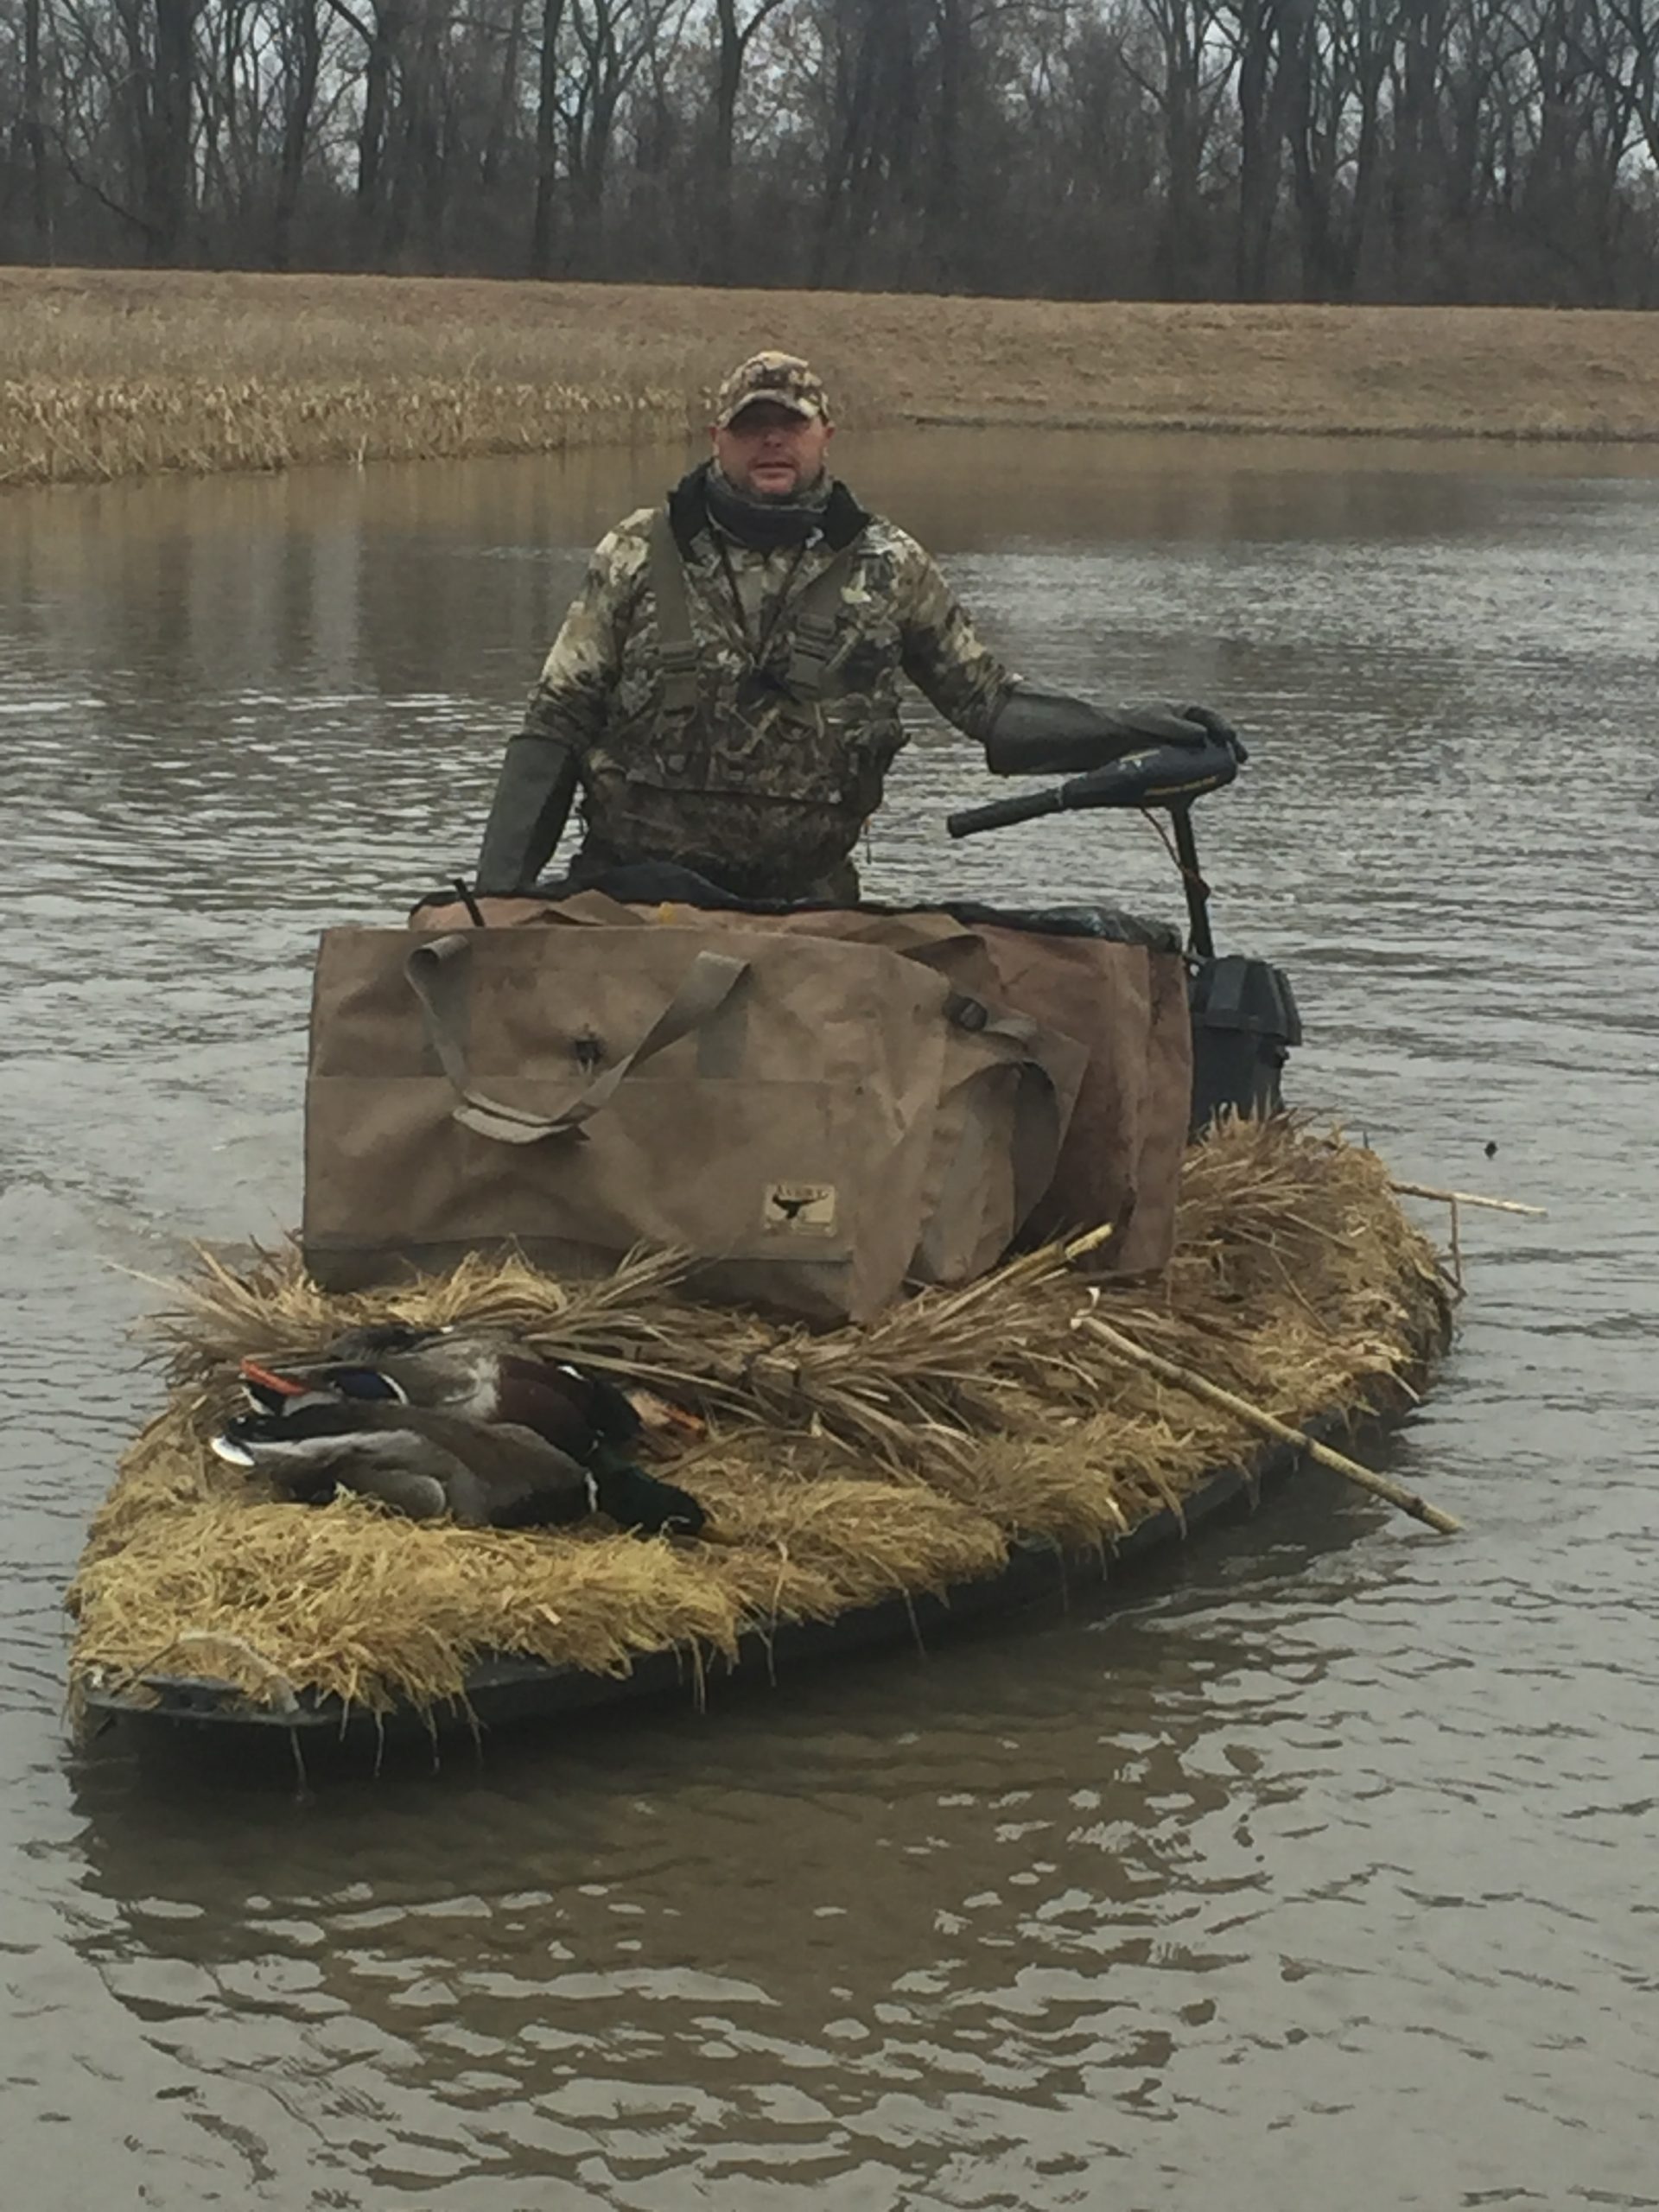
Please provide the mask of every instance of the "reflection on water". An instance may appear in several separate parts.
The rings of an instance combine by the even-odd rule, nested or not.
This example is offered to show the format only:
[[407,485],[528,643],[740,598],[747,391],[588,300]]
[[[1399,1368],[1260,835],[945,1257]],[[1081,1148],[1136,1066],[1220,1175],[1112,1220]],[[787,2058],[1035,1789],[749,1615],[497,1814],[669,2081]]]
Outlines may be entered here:
[[[0,1403],[10,1544],[0,1693],[7,1842],[5,2134],[18,2203],[308,2208],[1192,2206],[1655,2203],[1656,2003],[1643,1849],[1659,1797],[1652,1592],[1655,961],[1645,925],[1658,816],[1644,807],[1659,458],[1565,451],[932,433],[848,442],[855,485],[931,543],[1017,667],[1103,697],[1173,694],[1227,705],[1255,743],[1251,770],[1198,819],[1221,937],[1291,968],[1310,1024],[1297,1094],[1383,1143],[1405,1171],[1547,1204],[1548,1223],[1485,1222],[1467,1327],[1441,1390],[1394,1447],[1396,1469],[1469,1519],[1469,1537],[1444,1547],[1307,1483],[1194,1551],[1116,1613],[1079,1612],[623,1726],[299,1794],[267,1773],[204,1790],[187,1770],[64,1753],[58,1595],[116,1452],[156,1395],[122,1337],[143,1287],[192,1236],[270,1235],[295,1215],[308,948],[327,920],[372,916],[470,861],[501,743],[593,539],[679,465],[653,454],[12,495],[0,509],[0,770],[13,856],[7,1033],[0,1046]],[[920,710],[868,863],[873,891],[1023,897],[1099,889],[1153,910],[1179,907],[1162,849],[1138,825],[1072,817],[952,849],[942,812],[982,789],[973,756]]]

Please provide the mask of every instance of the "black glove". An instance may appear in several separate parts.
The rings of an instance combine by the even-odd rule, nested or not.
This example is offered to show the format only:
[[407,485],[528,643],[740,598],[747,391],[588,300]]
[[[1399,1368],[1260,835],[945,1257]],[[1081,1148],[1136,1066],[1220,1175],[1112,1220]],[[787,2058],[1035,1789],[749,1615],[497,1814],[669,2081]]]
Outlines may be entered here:
[[510,741],[498,782],[477,867],[475,889],[480,895],[508,895],[531,886],[552,854],[565,825],[577,785],[577,763],[569,747],[559,740],[526,732]]
[[987,765],[997,775],[1016,775],[1085,772],[1114,762],[1141,741],[1121,720],[1072,696],[1050,693],[1024,683],[1012,689],[996,714],[985,744]]
[[1116,718],[1143,743],[1173,744],[1198,747],[1217,741],[1238,749],[1236,733],[1223,716],[1205,708],[1159,702],[1119,709]]
[[1153,745],[1177,744],[1198,748],[1218,741],[1230,742],[1243,759],[1233,732],[1223,718],[1205,709],[1178,709],[1167,704],[1126,707],[1108,715],[1083,701],[1021,684],[1011,691],[997,715],[986,743],[987,764],[995,774],[1013,775],[1089,772]]
[[1189,705],[1179,709],[1179,718],[1183,722],[1197,725],[1207,739],[1229,745],[1241,764],[1248,760],[1248,753],[1236,730],[1222,715],[1204,707]]

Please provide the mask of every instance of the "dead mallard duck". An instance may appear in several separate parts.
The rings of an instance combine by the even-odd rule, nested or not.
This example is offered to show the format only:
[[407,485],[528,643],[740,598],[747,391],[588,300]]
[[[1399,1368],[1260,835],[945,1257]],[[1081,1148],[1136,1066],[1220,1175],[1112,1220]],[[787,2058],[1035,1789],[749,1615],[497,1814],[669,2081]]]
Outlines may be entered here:
[[353,1389],[314,1388],[295,1376],[256,1368],[243,1377],[256,1409],[228,1422],[213,1441],[213,1450],[228,1464],[257,1471],[296,1500],[321,1503],[341,1490],[372,1497],[419,1521],[449,1514],[464,1525],[508,1528],[569,1524],[597,1511],[636,1533],[696,1535],[705,1525],[704,1510],[690,1493],[649,1475],[614,1452],[595,1452],[588,1464],[529,1427],[406,1402],[372,1386],[378,1370],[349,1370]]

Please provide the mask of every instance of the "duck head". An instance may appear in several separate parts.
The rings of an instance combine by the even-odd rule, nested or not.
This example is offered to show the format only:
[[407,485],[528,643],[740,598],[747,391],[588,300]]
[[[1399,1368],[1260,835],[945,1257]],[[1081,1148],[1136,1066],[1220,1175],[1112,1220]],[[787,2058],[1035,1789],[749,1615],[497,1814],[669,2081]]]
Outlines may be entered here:
[[707,1524],[707,1514],[699,1501],[685,1490],[656,1478],[629,1464],[595,1473],[596,1507],[624,1529],[636,1534],[693,1537],[701,1536]]

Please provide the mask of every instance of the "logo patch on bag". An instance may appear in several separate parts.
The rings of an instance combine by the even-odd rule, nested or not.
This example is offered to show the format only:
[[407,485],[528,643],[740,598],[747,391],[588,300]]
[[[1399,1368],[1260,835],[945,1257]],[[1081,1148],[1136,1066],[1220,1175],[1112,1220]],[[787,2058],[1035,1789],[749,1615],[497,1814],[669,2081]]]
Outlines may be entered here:
[[835,1233],[837,1210],[836,1186],[819,1183],[779,1182],[764,1186],[762,1223],[767,1230],[801,1235],[824,1236]]

